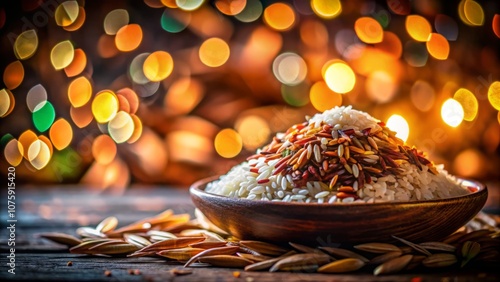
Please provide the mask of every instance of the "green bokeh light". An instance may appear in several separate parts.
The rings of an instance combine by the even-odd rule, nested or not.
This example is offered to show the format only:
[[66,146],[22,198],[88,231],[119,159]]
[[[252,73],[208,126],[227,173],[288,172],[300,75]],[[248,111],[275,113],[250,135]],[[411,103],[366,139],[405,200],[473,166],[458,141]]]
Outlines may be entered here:
[[182,31],[187,27],[187,23],[184,23],[176,19],[165,10],[161,17],[161,27],[166,31],[172,33],[177,33]]
[[48,130],[53,123],[55,119],[55,110],[53,106],[50,102],[46,101],[41,103],[35,108],[35,109],[32,116],[33,122],[36,129],[40,132],[44,132]]

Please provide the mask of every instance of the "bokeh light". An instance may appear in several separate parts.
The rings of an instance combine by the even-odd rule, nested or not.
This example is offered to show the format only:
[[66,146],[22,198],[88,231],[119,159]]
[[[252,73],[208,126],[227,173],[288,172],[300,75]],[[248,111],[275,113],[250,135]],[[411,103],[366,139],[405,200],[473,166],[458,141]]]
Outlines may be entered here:
[[342,10],[342,6],[339,0],[311,0],[310,2],[312,10],[313,10],[315,14],[322,18],[329,19],[331,19],[341,14]]
[[382,42],[383,38],[383,29],[379,22],[374,19],[370,17],[361,17],[356,20],[354,27],[356,34],[362,42],[369,44],[373,44]]
[[495,81],[489,86],[488,93],[488,99],[490,103],[496,110],[500,111],[500,81]]
[[221,156],[225,158],[232,158],[236,156],[241,152],[243,143],[242,144],[242,139],[238,132],[229,128],[227,128],[220,131],[216,136],[214,142],[215,149],[217,153]]
[[452,41],[453,41],[457,40],[459,32],[458,25],[453,18],[450,17],[446,15],[441,14],[437,14],[435,18],[435,27],[437,32],[444,36],[447,40]]
[[98,93],[97,93],[92,103],[92,113],[97,122],[104,123],[108,122],[114,118],[118,110],[118,101],[116,97],[116,94],[109,90],[104,90]]
[[117,91],[116,92],[117,95],[125,97],[128,103],[130,109],[130,113],[134,115],[137,111],[139,107],[139,98],[137,94],[132,89],[128,88],[123,88]]
[[[463,14],[465,17],[461,19],[467,24],[474,26],[480,26],[484,24],[484,18],[485,20],[484,12],[481,6],[478,2],[471,0],[465,0],[463,4]],[[460,8],[462,6],[459,6],[459,10]],[[458,14],[461,15],[461,13]]]
[[21,162],[23,159],[23,154],[22,156],[23,149],[22,144],[15,139],[11,139],[6,145],[4,149],[4,154],[5,158],[10,165],[14,166],[18,166]]
[[111,11],[106,15],[106,16],[103,24],[105,33],[109,35],[116,35],[119,30],[123,27],[129,24],[129,15],[127,10],[123,9],[116,9]]
[[55,119],[55,111],[54,107],[51,102],[47,101],[44,101],[37,105],[34,110],[32,115],[33,123],[36,129],[40,132],[44,132],[48,130],[51,126]]
[[38,138],[39,141],[41,141],[47,145],[47,147],[49,150],[49,155],[52,156],[53,154],[53,146],[50,139],[44,135],[39,135]]
[[96,137],[92,144],[92,154],[97,163],[104,165],[111,163],[115,159],[117,152],[117,148],[115,143],[110,136],[103,134]]
[[304,60],[298,55],[294,53],[287,52],[281,54],[274,60],[273,65],[273,72],[276,78],[281,82],[285,84],[293,86],[303,82],[307,74],[307,66]]
[[260,18],[263,12],[263,7],[261,2],[259,1],[251,0],[246,2],[246,4],[244,8],[239,14],[235,15],[235,18],[242,22],[247,23],[253,22]]
[[13,49],[15,54],[18,59],[23,60],[28,59],[34,55],[38,47],[38,37],[36,31],[32,29],[23,32],[16,38]]
[[52,143],[57,150],[62,150],[69,146],[73,138],[73,130],[69,122],[63,118],[60,118],[52,124],[49,132],[49,136]]
[[366,88],[367,95],[373,100],[380,103],[387,103],[392,99],[395,94],[397,89],[397,85],[393,78],[387,73],[383,71],[375,71],[370,74],[367,79],[365,84]]
[[242,12],[246,5],[247,4],[247,0],[216,0],[214,4],[217,9],[222,13],[229,16],[233,16],[238,14]]
[[410,13],[411,9],[411,4],[410,0],[388,0],[386,1],[389,8],[392,12],[398,15],[407,15]]
[[4,117],[8,115],[12,112],[15,105],[15,99],[11,91],[7,89],[1,89],[0,92],[0,117]]
[[137,115],[132,114],[130,115],[133,121],[133,127],[134,129],[132,135],[128,138],[127,143],[131,144],[136,142],[142,135],[143,127],[142,123],[140,119]]
[[346,64],[342,62],[336,62],[329,65],[326,69],[324,73],[324,79],[329,88],[334,91],[338,93],[343,94],[351,91],[354,87],[356,80],[355,74],[351,68]]
[[401,115],[395,114],[388,119],[386,123],[387,127],[396,132],[396,137],[397,137],[406,142],[408,138],[410,130],[409,129],[409,124]]
[[123,52],[129,52],[134,50],[138,48],[141,43],[143,38],[143,34],[142,29],[138,24],[129,24],[120,28],[117,32],[115,38],[115,44],[117,49]]
[[177,33],[183,31],[189,24],[191,20],[191,14],[189,13],[172,13],[170,10],[166,9],[162,15],[161,20],[161,27],[166,31],[172,33]]
[[411,87],[410,96],[412,102],[415,107],[422,112],[426,112],[432,109],[435,101],[435,92],[433,87],[426,81],[421,80],[417,80]]
[[127,141],[131,137],[134,132],[134,122],[129,113],[123,111],[119,111],[108,123],[108,130],[109,134],[113,140],[117,143],[123,143]]
[[297,85],[291,86],[284,84],[281,85],[281,94],[284,101],[288,104],[295,107],[301,107],[306,105],[310,102],[308,93],[309,87],[309,85],[305,83],[302,83]]
[[309,94],[310,102],[314,107],[317,111],[322,112],[329,109],[333,108],[336,106],[342,106],[342,95],[334,92],[330,89],[324,81],[319,81],[312,85]]
[[53,66],[56,70],[60,70],[70,65],[73,60],[74,56],[74,48],[72,43],[68,40],[59,43],[55,45],[51,51],[50,58],[51,58],[51,62]]
[[31,130],[26,130],[19,136],[18,140],[21,145],[20,148],[24,149],[22,150],[23,158],[28,159],[28,149],[32,143],[39,139],[38,138],[36,134]]
[[3,80],[5,85],[8,89],[12,90],[18,87],[22,82],[24,78],[24,68],[21,62],[19,61],[15,61],[11,63],[5,68],[3,75]]
[[63,2],[56,8],[54,17],[57,25],[64,27],[68,26],[75,22],[75,21],[78,17],[79,11],[79,6],[77,2],[78,1],[67,1]]
[[36,107],[41,104],[47,101],[47,92],[45,88],[40,84],[33,86],[28,92],[26,97],[26,101],[28,109],[33,113],[34,112]]
[[447,40],[443,35],[436,33],[431,33],[427,42],[426,41],[426,46],[428,51],[430,55],[436,59],[441,60],[445,60],[447,59],[449,54],[450,48],[449,44]]
[[276,30],[280,31],[284,31],[290,29],[294,25],[295,21],[295,13],[293,9],[286,3],[279,2],[270,5],[265,8],[263,15],[264,22],[270,27]]
[[185,77],[178,80],[172,84],[167,93],[164,100],[165,109],[169,114],[176,115],[186,114],[190,112],[200,102],[203,97],[204,91],[202,84],[195,79],[187,77]]
[[171,55],[167,52],[163,51],[157,51],[152,53],[148,56],[144,62],[143,67],[143,71],[145,76],[151,81],[160,81],[166,78],[171,74],[174,67],[174,62]]
[[230,53],[230,49],[227,43],[223,40],[219,38],[210,38],[205,40],[200,47],[199,52],[199,57],[203,64],[210,67],[218,67],[224,64],[229,59]]
[[67,31],[75,31],[81,28],[83,25],[86,19],[86,13],[84,8],[80,6],[79,9],[78,16],[75,21],[71,24],[67,26],[64,26],[63,29]]
[[89,103],[79,108],[71,107],[70,108],[70,113],[71,119],[75,125],[79,128],[83,128],[87,126],[92,122],[93,118],[92,110],[91,107],[91,103]]
[[236,121],[235,126],[237,131],[241,137],[243,145],[247,150],[254,150],[262,146],[267,142],[268,142],[271,134],[271,131],[268,124],[265,119],[258,116],[253,115],[249,115],[241,118]]
[[86,104],[90,100],[92,93],[92,86],[89,80],[85,76],[80,76],[72,81],[68,87],[68,97],[70,102],[73,107],[77,108],[82,106]]
[[452,127],[456,127],[462,123],[464,116],[464,110],[461,104],[457,101],[452,98],[448,98],[443,104],[441,108],[441,116],[444,122],[450,126]]
[[40,140],[35,140],[34,142],[30,144],[27,154],[27,157],[31,165],[35,168],[39,170],[43,169],[49,162],[51,158],[50,149],[46,143]]
[[176,5],[181,9],[187,11],[193,11],[197,9],[203,4],[204,0],[175,0]]
[[415,40],[421,42],[425,42],[427,41],[432,30],[431,27],[430,23],[424,17],[417,15],[408,15],[406,19],[406,29],[409,35]]
[[145,76],[143,67],[146,60],[150,54],[151,53],[143,53],[138,55],[134,58],[130,64],[129,70],[129,74],[133,82],[139,84],[145,84],[151,81]]
[[81,49],[75,49],[74,52],[74,57],[72,61],[68,66],[64,68],[64,71],[68,77],[73,77],[79,75],[84,70],[87,65],[87,58],[85,52]]
[[408,41],[405,45],[403,49],[404,51],[404,55],[403,55],[405,60],[408,64],[409,65],[413,67],[422,67],[426,65],[428,58],[428,53],[424,44],[416,42]]
[[500,14],[495,14],[492,21],[492,28],[495,34],[499,39],[500,37]]
[[471,121],[474,120],[477,115],[478,111],[478,103],[477,99],[472,92],[467,89],[463,88],[459,88],[455,93],[453,97],[453,99],[457,101],[461,104],[464,111],[464,115],[463,119],[467,121]]

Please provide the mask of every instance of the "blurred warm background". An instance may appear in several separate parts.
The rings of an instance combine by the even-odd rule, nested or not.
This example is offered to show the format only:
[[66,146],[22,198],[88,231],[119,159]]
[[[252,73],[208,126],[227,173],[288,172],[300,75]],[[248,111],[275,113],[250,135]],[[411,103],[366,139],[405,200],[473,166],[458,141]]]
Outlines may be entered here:
[[15,166],[17,184],[84,183],[96,188],[119,191],[133,184],[168,184],[185,186],[201,178],[225,172],[270,140],[274,134],[304,120],[305,116],[339,105],[352,105],[386,122],[408,142],[427,152],[434,161],[441,163],[453,174],[497,184],[500,178],[500,4],[497,0],[481,1],[396,0],[378,1],[299,0],[291,1],[225,0],[166,0],[108,1],[20,0],[0,9],[0,66],[3,74],[0,89],[0,170],[5,177],[9,166]]

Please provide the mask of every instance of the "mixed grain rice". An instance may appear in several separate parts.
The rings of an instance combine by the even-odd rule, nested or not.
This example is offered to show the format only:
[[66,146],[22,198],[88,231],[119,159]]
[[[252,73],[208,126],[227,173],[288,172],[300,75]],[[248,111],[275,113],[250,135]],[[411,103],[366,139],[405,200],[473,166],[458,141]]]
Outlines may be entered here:
[[353,109],[350,105],[334,108],[314,116],[303,123],[294,125],[284,133],[278,133],[271,143],[259,150],[245,162],[234,167],[219,179],[207,185],[206,191],[212,193],[230,197],[254,200],[317,203],[369,203],[393,201],[409,201],[439,199],[462,195],[470,193],[456,178],[446,172],[441,165],[435,165],[426,158],[424,153],[409,147],[382,123],[366,113]]

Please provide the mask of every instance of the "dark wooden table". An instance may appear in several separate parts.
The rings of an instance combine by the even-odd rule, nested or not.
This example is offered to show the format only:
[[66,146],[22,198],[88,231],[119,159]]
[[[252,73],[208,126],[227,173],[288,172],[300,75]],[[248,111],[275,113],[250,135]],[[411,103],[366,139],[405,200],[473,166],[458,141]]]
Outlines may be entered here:
[[[6,191],[2,189],[1,234],[0,280],[17,281],[246,281],[411,281],[500,281],[500,274],[490,270],[480,270],[468,269],[457,271],[449,270],[425,273],[408,273],[376,277],[368,273],[356,274],[329,275],[310,273],[286,273],[242,272],[239,278],[233,277],[233,272],[241,270],[221,268],[191,268],[192,274],[180,276],[175,276],[170,270],[181,265],[154,258],[112,258],[70,254],[65,247],[37,237],[38,232],[62,232],[74,235],[77,227],[86,225],[93,226],[107,216],[114,215],[119,219],[121,226],[139,219],[156,214],[171,207],[175,212],[193,214],[194,208],[189,198],[187,189],[168,187],[131,187],[120,195],[79,186],[61,186],[59,187],[16,187],[15,258],[15,274],[8,273],[9,248],[7,239],[10,234],[6,226],[8,218],[6,199]],[[129,269],[139,269],[140,275],[129,274]],[[110,277],[103,275],[106,270],[112,271]],[[72,261],[72,267],[66,264]]]

